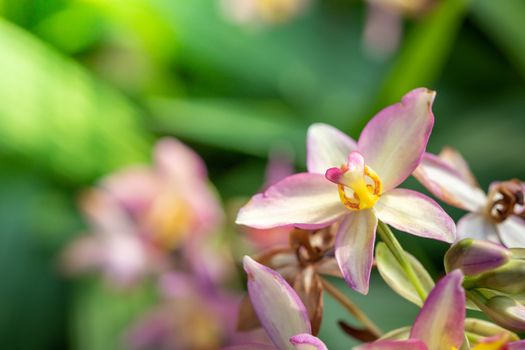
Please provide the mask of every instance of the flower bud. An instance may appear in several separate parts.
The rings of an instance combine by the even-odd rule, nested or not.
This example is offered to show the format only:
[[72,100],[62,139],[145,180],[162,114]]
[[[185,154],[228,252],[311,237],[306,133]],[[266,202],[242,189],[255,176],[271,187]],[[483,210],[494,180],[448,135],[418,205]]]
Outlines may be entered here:
[[510,341],[516,341],[520,338],[514,333],[510,331],[491,322],[483,320],[472,318],[465,318],[465,331],[475,336],[480,340],[486,338],[496,336],[503,334],[507,334]]
[[449,272],[458,268],[462,270],[465,275],[476,275],[500,267],[509,261],[512,255],[510,251],[501,245],[489,241],[469,239],[464,239],[452,245],[446,254],[444,262],[446,271]]
[[511,330],[520,332],[525,330],[525,307],[512,298],[505,296],[495,296],[484,302],[484,303],[477,304],[483,312],[494,321],[503,327]]
[[495,290],[507,294],[519,294],[525,292],[525,260],[511,260],[511,261],[496,269],[488,271],[465,282],[469,284],[464,286],[469,289],[474,288],[485,288]]

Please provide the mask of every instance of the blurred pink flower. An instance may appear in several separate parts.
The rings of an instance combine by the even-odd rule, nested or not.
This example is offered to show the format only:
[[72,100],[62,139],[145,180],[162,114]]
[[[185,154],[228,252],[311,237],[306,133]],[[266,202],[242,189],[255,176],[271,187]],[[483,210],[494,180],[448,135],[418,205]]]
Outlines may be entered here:
[[[103,179],[96,188],[88,192],[81,200],[81,206],[90,226],[91,234],[80,237],[67,248],[64,254],[64,263],[66,270],[73,273],[88,269],[97,269],[102,270],[107,279],[116,284],[125,286],[134,282],[148,272],[166,268],[168,263],[167,254],[174,250],[179,252],[186,264],[194,264],[201,252],[202,242],[219,229],[221,224],[223,215],[219,202],[208,181],[205,166],[199,156],[186,146],[174,139],[163,139],[157,143],[154,152],[154,167],[136,166],[122,170]],[[221,265],[211,266],[200,264],[202,268],[207,268],[211,279],[218,274]]]
[[467,163],[458,152],[447,147],[437,156],[428,153],[424,155],[421,163],[414,173],[415,177],[433,194],[447,204],[466,210],[471,212],[459,220],[457,227],[459,239],[467,238],[484,239],[502,243],[511,248],[525,248],[525,218],[524,204],[525,184],[517,180],[502,182],[496,182],[490,185],[488,196],[480,188]]
[[221,5],[224,15],[233,22],[241,24],[253,23],[264,23],[269,24],[285,22],[300,14],[309,4],[311,0],[221,0]]
[[403,231],[419,236],[450,242],[455,240],[455,225],[451,218],[431,199],[417,192],[397,188],[417,167],[424,152],[434,121],[431,107],[435,93],[423,88],[412,91],[403,97],[402,102],[386,108],[369,121],[362,133],[358,143],[337,129],[324,124],[314,124],[308,129],[307,152],[307,172],[289,176],[264,192],[253,197],[239,212],[236,223],[261,229],[288,225],[306,229],[313,229],[325,227],[335,222],[340,222],[335,245],[335,256],[345,279],[350,287],[366,295],[368,290],[377,222],[381,220]]

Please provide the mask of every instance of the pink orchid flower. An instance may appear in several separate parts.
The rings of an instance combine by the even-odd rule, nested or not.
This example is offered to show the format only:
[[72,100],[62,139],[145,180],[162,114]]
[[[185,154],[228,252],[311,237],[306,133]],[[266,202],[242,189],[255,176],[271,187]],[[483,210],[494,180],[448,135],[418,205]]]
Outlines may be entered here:
[[306,308],[297,294],[279,273],[257,262],[246,255],[243,260],[244,268],[248,276],[248,292],[258,318],[274,346],[254,343],[228,347],[227,350],[327,350],[325,344],[318,338],[312,335],[312,329]]
[[[81,208],[87,219],[91,233],[78,238],[65,251],[63,260],[66,271],[74,273],[96,269],[101,270],[108,280],[119,286],[128,286],[139,280],[147,273],[164,267],[168,252],[174,250],[182,251],[187,263],[203,269],[201,242],[220,226],[223,214],[218,200],[209,184],[204,163],[195,152],[177,140],[165,138],[159,141],[154,148],[154,166],[134,166],[123,169],[105,178],[81,200]],[[220,265],[208,266],[210,279],[220,274],[217,270]]]
[[427,298],[414,323],[410,332],[409,339],[403,340],[380,340],[357,347],[356,350],[396,350],[401,349],[408,350],[412,349],[417,350],[446,350],[459,349],[463,343],[464,337],[464,323],[466,312],[465,290],[462,287],[463,275],[460,270],[455,270],[438,282]]
[[434,121],[431,106],[436,93],[420,87],[405,95],[400,103],[387,107],[370,120],[364,129],[357,143],[339,130],[324,124],[314,124],[309,128],[307,138],[307,172],[289,176],[260,194],[254,196],[248,204],[240,210],[236,223],[257,228],[268,228],[280,226],[294,226],[306,229],[325,227],[335,222],[340,222],[335,245],[335,255],[342,273],[350,287],[364,294],[368,292],[370,273],[372,267],[375,236],[378,219],[398,229],[419,236],[450,242],[455,240],[455,224],[435,201],[415,191],[397,188],[417,167],[425,150]]
[[483,239],[500,242],[511,248],[520,248],[525,247],[525,224],[523,206],[524,184],[516,180],[491,184],[488,196],[480,188],[467,163],[457,151],[447,148],[437,156],[427,153],[424,156],[421,163],[413,174],[433,195],[448,204],[471,212],[459,220],[457,228],[458,239],[468,238]]

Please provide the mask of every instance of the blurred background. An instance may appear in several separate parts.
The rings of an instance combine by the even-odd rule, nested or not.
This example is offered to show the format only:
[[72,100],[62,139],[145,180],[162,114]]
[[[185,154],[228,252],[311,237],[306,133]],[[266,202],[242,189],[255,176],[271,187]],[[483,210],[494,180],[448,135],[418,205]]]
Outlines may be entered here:
[[[277,148],[294,155],[296,170],[304,169],[306,128],[313,122],[326,122],[357,138],[363,125],[381,108],[400,99],[409,90],[421,85],[438,91],[434,107],[436,122],[428,149],[438,153],[445,144],[458,149],[469,162],[483,189],[493,181],[525,177],[525,2],[521,0],[147,0],[0,0],[0,277],[0,347],[11,349],[74,349],[97,350],[127,348],[120,340],[124,331],[156,301],[148,287],[139,286],[125,292],[112,290],[91,276],[71,280],[61,272],[59,257],[65,247],[88,228],[78,208],[78,196],[102,177],[130,164],[150,163],[153,144],[162,136],[175,136],[197,151],[207,164],[209,174],[232,221],[235,207],[262,187],[268,155]],[[385,330],[409,324],[418,310],[394,294],[374,275],[376,286],[367,299],[345,289]],[[337,328],[336,321],[347,316],[330,298],[325,299],[327,310],[321,333],[331,349],[348,349],[354,343]],[[430,241],[400,239],[437,277],[442,271],[441,259],[445,246]],[[412,178],[405,186],[421,189]],[[456,219],[463,213],[446,207]]]

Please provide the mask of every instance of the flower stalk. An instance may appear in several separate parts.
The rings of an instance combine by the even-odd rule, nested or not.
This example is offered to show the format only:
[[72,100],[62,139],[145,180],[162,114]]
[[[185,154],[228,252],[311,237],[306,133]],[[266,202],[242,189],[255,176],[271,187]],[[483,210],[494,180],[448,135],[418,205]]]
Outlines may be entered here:
[[376,324],[371,320],[367,316],[362,310],[349,299],[335,286],[324,278],[321,278],[321,280],[324,290],[330,294],[335,299],[351,314],[358,320],[375,336],[379,338],[384,334]]
[[387,246],[403,269],[407,277],[411,282],[422,301],[425,301],[427,294],[412,266],[407,258],[404,250],[399,242],[396,238],[393,233],[387,225],[381,221],[378,221],[377,231]]

